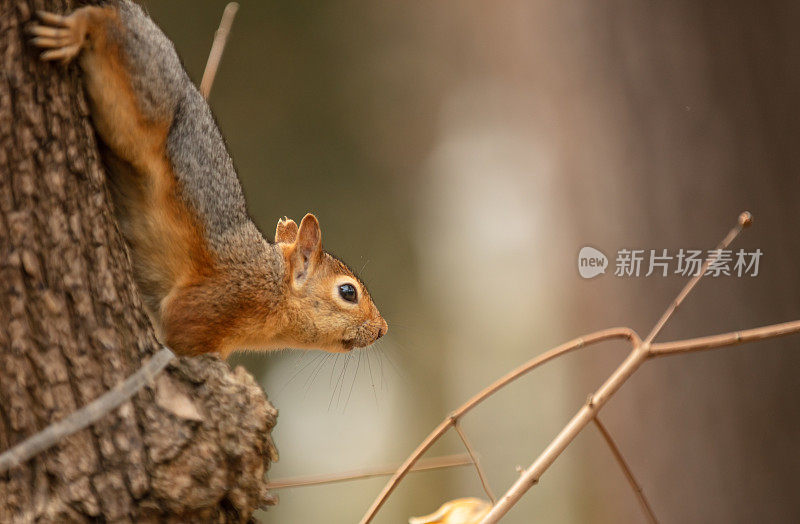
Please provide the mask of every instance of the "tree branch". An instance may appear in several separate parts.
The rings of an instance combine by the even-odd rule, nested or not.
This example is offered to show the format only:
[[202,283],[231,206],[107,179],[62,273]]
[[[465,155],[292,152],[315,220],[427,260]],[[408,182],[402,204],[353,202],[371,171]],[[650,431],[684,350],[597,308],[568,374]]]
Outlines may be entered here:
[[235,2],[230,2],[226,6],[223,12],[219,27],[215,35],[204,72],[199,89],[203,97],[208,99],[227,41],[234,19],[240,5]]
[[743,229],[750,226],[752,222],[752,217],[750,213],[746,211],[739,215],[736,225],[732,228],[715,249],[716,254],[713,258],[706,259],[699,272],[691,278],[678,295],[671,303],[648,335],[645,340],[646,343],[651,343],[685,299],[704,275],[709,266],[719,258],[720,251],[728,247]]
[[637,481],[615,442],[608,431],[598,417],[594,417],[594,422],[609,448],[616,461],[622,470],[629,484],[633,490],[648,520],[652,524],[657,524],[658,521],[651,507],[644,494],[643,490]]
[[[388,476],[394,473],[398,466],[389,466],[366,468],[342,473],[295,477],[275,480],[268,483],[267,489],[274,490],[295,487],[301,487],[364,479],[380,476]],[[420,460],[410,472],[416,472],[472,465],[473,461],[469,455],[463,454],[456,454]]]
[[[729,333],[665,343],[651,343],[703,276],[708,268],[719,256],[718,251],[715,256],[706,260],[698,274],[691,279],[667,308],[644,341],[630,328],[616,328],[600,331],[578,338],[545,352],[505,375],[489,386],[483,389],[444,420],[428,435],[390,479],[361,520],[361,524],[369,524],[402,479],[425,452],[452,426],[456,426],[460,418],[481,402],[526,373],[547,362],[574,350],[612,339],[627,339],[634,348],[623,362],[575,415],[529,468],[523,471],[520,477],[481,522],[485,524],[496,522],[538,481],[540,477],[588,423],[595,419],[600,408],[610,399],[645,360],[659,356],[718,348],[800,332],[800,320]],[[717,250],[725,249],[752,220],[750,213],[744,212],[739,215],[737,223],[719,244]],[[619,462],[621,455],[609,436],[607,440]],[[621,464],[627,476],[630,472],[623,460]]]
[[656,357],[680,353],[693,352],[719,348],[783,336],[800,332],[800,320],[793,321],[750,329],[715,335],[669,342],[652,344],[650,350],[650,357]]
[[480,465],[478,457],[461,427],[459,422],[457,422],[453,425],[455,430],[461,439],[475,467],[485,492],[493,504],[497,501],[491,489],[484,471]]
[[[647,359],[651,357],[650,344],[676,310],[704,275],[707,269],[721,254],[717,251],[715,256],[706,260],[699,272],[687,283],[656,324],[644,342],[637,345],[625,360],[578,412],[573,418],[529,468],[525,470],[514,484],[483,519],[480,524],[491,524],[499,521],[541,476],[580,432],[597,414],[602,407],[639,367]],[[743,228],[749,226],[752,220],[750,213],[744,212],[739,215],[736,226],[729,232],[718,246],[718,250],[724,249],[732,242]]]
[[362,519],[361,524],[369,523],[383,504],[399,483],[423,454],[463,416],[473,408],[507,385],[536,368],[556,358],[578,349],[609,340],[620,339],[628,340],[633,346],[639,345],[641,341],[638,335],[629,328],[612,328],[595,332],[572,340],[537,356],[510,372],[479,392],[440,423],[415,450],[398,469],[386,485]]

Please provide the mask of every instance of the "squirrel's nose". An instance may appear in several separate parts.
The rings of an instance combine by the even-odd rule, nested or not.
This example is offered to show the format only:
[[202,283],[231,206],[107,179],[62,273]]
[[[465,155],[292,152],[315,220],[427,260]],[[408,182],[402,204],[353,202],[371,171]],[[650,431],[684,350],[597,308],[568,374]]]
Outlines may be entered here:
[[376,340],[379,339],[388,332],[388,325],[385,320],[386,319],[381,319],[382,324],[378,331],[377,335]]

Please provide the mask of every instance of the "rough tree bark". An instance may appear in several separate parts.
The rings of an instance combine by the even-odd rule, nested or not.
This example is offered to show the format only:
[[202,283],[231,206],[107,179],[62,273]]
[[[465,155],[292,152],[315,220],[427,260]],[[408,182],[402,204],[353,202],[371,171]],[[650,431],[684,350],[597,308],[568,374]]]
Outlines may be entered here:
[[[98,397],[131,374],[159,348],[132,279],[128,254],[114,221],[77,68],[40,63],[25,41],[23,29],[37,8],[63,12],[72,7],[63,1],[0,1],[0,453]],[[275,502],[266,490],[265,473],[277,456],[269,435],[278,415],[252,377],[240,367],[233,371],[217,358],[177,359],[146,388],[92,426],[69,437],[24,464],[0,475],[0,522],[135,521],[247,521],[258,507]]]

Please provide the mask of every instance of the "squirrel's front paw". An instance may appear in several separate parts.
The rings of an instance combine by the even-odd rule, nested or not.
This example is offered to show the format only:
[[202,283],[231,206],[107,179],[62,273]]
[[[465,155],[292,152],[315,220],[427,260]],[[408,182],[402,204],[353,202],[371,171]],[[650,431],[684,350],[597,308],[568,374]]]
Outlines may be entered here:
[[80,10],[70,15],[64,16],[39,10],[37,14],[42,23],[32,23],[26,30],[35,37],[30,40],[34,46],[47,50],[42,53],[40,59],[47,61],[59,60],[65,63],[70,62],[80,51],[85,41],[87,28],[86,18]]

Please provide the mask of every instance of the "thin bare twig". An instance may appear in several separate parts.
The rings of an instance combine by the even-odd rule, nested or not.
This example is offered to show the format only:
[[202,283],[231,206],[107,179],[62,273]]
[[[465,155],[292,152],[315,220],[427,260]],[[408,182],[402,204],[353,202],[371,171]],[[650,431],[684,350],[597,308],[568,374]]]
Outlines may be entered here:
[[[689,352],[706,350],[742,344],[753,341],[768,339],[800,332],[800,320],[712,336],[682,340],[652,345],[646,355],[647,359],[656,357]],[[539,477],[552,462],[539,462],[544,456],[554,453],[559,446],[564,433],[569,433],[582,421],[584,416],[588,415],[592,404],[600,400],[604,403],[607,399],[605,394],[599,397],[599,390],[590,399],[589,403],[575,416],[531,467],[523,472],[524,475],[536,465]],[[628,369],[622,369],[629,367],[632,353],[601,389],[608,389],[608,383],[621,373],[633,373]],[[537,476],[528,487],[539,481]],[[485,520],[481,523],[496,522],[496,520]]]
[[395,473],[382,490],[362,519],[360,524],[367,524],[372,520],[377,512],[402,479],[426,451],[460,418],[476,406],[510,383],[543,364],[572,351],[604,341],[616,339],[624,339],[629,341],[634,348],[642,343],[639,337],[631,328],[612,328],[592,333],[572,340],[549,350],[537,356],[510,372],[479,392],[440,423],[419,445]]
[[[398,465],[368,468],[334,474],[296,477],[274,480],[268,483],[267,488],[273,490],[294,487],[301,487],[371,478],[379,476],[388,476],[394,473]],[[421,460],[410,472],[415,472],[455,467],[466,466],[473,464],[472,458],[466,454],[456,454]]]
[[458,434],[466,448],[479,477],[484,490],[487,495],[493,504],[497,501],[489,485],[487,476],[480,465],[479,460],[470,442],[467,438],[460,425],[460,422],[455,422],[453,427]]
[[526,469],[481,522],[487,524],[496,522],[507,513],[526,492],[531,487],[536,484],[541,476],[567,447],[587,424],[589,424],[599,411],[646,359],[648,354],[647,345],[638,345],[634,349],[617,369],[589,399],[533,463]]
[[205,99],[208,99],[216,74],[233,22],[234,18],[239,7],[239,3],[231,2],[226,5],[223,13],[218,30],[216,32],[209,55],[200,86],[200,92]]
[[[718,251],[715,256],[705,261],[698,275],[690,280],[660,318],[644,343],[631,328],[615,328],[597,332],[576,339],[549,350],[509,373],[478,393],[439,424],[413,452],[391,478],[361,520],[361,524],[368,524],[402,479],[419,459],[450,427],[475,406],[516,379],[542,364],[576,349],[617,338],[625,338],[632,344],[633,350],[622,363],[569,422],[529,468],[522,471],[520,477],[483,520],[482,524],[497,522],[539,478],[587,424],[596,418],[598,411],[637,369],[645,360],[659,356],[712,349],[781,336],[800,332],[800,320],[729,333],[657,344],[651,343],[707,270],[719,255]],[[737,225],[726,236],[718,246],[718,250],[725,249],[742,229],[750,225],[752,218],[749,213],[745,212],[739,216]]]
[[[650,357],[650,344],[682,302],[705,274],[707,268],[721,253],[717,252],[715,257],[706,260],[698,274],[687,283],[656,324],[644,342],[636,346],[629,355],[562,430],[538,458],[526,469],[492,509],[482,520],[480,524],[493,524],[503,517],[530,488],[537,483],[541,476],[580,432],[595,416],[612,395],[626,382],[645,360]],[[752,218],[748,212],[742,212],[738,218],[737,224],[724,238],[717,249],[724,249],[732,242],[743,228],[750,225]]]
[[48,449],[61,440],[72,434],[85,428],[99,420],[111,411],[124,403],[145,386],[152,383],[154,378],[164,369],[175,356],[173,352],[167,347],[163,347],[134,373],[116,386],[81,408],[59,421],[53,423],[14,447],[0,454],[0,474],[23,463],[38,454]]
[[800,320],[722,334],[670,342],[652,344],[650,350],[650,356],[655,357],[720,348],[755,341],[779,337],[800,332]]
[[694,275],[664,312],[662,316],[645,339],[645,343],[648,344],[652,342],[670,318],[699,281],[705,274],[709,266],[719,258],[721,250],[727,248],[743,229],[750,226],[752,222],[752,217],[750,213],[746,211],[739,215],[736,226],[733,227],[716,248],[714,257],[705,260],[698,274]]
[[606,428],[602,423],[598,417],[594,417],[594,422],[610,449],[616,461],[622,470],[627,480],[634,492],[649,522],[653,524],[658,524],[658,521],[650,505],[645,496],[642,488],[637,481],[615,442]]

